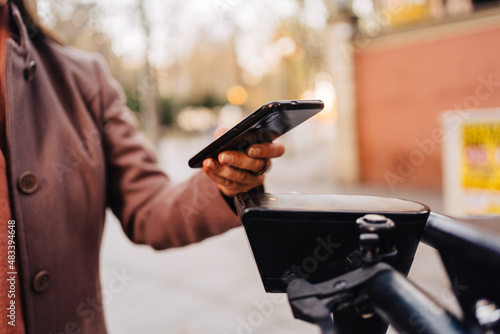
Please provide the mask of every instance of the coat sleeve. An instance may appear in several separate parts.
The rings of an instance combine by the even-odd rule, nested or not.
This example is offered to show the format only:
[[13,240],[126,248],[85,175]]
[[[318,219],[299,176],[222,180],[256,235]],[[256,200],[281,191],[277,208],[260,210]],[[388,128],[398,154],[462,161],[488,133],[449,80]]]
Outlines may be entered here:
[[223,232],[240,224],[239,219],[227,204],[213,181],[200,171],[185,182],[174,184],[160,169],[143,135],[138,129],[136,120],[132,113],[125,105],[123,90],[111,76],[102,58],[96,57],[94,65],[100,90],[93,107],[98,108],[100,115],[103,146],[107,168],[107,190],[108,204],[121,223],[127,236],[134,242],[148,244],[157,249],[186,245]]

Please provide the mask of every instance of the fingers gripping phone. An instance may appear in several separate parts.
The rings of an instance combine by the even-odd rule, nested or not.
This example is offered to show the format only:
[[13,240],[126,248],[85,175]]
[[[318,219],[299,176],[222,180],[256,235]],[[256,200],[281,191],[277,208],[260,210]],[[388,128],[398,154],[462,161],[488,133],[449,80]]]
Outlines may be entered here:
[[216,159],[219,153],[230,150],[245,151],[252,145],[259,143],[269,143],[290,130],[321,111],[324,107],[324,103],[319,100],[281,100],[267,103],[262,106],[203,149],[189,160],[189,166],[192,168],[201,168],[204,160],[208,158],[212,158]]

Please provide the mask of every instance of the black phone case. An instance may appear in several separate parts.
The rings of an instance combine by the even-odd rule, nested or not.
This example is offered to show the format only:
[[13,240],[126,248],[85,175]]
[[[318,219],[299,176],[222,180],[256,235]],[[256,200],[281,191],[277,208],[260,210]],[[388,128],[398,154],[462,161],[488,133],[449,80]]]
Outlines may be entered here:
[[201,167],[204,160],[211,157],[217,159],[218,154],[224,151],[231,150],[246,151],[250,145],[261,143],[268,143],[272,141],[321,111],[324,107],[323,101],[318,100],[285,100],[281,101],[275,101],[267,103],[255,111],[243,120],[214,141],[189,160],[189,165],[192,169]]

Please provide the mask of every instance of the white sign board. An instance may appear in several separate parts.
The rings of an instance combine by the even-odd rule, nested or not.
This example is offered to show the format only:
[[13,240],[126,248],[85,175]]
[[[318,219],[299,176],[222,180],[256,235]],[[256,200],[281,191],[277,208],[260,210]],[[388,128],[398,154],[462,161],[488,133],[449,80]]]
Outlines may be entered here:
[[443,148],[443,171],[444,201],[446,213],[457,216],[474,215],[500,215],[500,109],[464,110],[445,112],[442,119],[444,129]]

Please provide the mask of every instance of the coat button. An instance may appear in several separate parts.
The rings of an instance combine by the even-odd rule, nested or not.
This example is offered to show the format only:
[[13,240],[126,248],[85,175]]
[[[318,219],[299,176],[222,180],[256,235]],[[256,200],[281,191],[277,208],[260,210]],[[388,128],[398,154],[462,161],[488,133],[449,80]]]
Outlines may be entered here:
[[38,187],[38,179],[34,173],[30,172],[24,172],[20,177],[18,183],[19,187],[21,191],[27,194],[30,194],[36,191]]
[[26,81],[30,81],[33,79],[36,69],[36,62],[32,60],[32,62],[31,60],[26,68],[25,66],[24,73],[24,77]]
[[50,283],[50,275],[48,271],[44,270],[36,274],[33,280],[32,285],[33,283],[33,288],[36,292],[40,293],[44,292],[49,289]]

